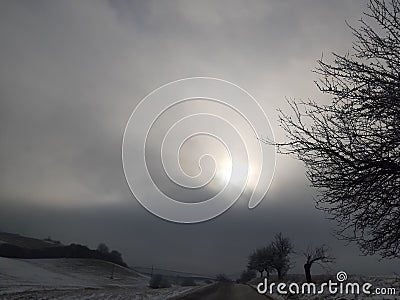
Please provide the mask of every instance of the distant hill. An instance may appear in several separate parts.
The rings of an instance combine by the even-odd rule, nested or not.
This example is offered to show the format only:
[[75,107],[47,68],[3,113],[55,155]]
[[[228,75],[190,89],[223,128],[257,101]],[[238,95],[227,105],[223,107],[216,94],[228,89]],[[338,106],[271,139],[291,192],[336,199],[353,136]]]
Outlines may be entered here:
[[50,239],[43,240],[29,237],[25,237],[18,234],[8,233],[4,232],[0,232],[0,244],[4,244],[5,243],[23,248],[30,249],[41,249],[49,247],[56,247],[63,246],[60,242],[56,241],[53,241]]
[[144,285],[148,282],[148,278],[146,278],[134,271],[124,267],[119,266],[109,262],[92,259],[26,259],[15,259],[0,257],[0,299],[2,292],[6,292],[30,290],[40,290],[52,288],[69,288],[90,287],[95,288],[100,286],[113,285],[124,285],[133,286],[139,284]]
[[109,253],[108,249],[105,251],[93,250],[84,245],[76,244],[64,245],[57,241],[54,241],[49,238],[43,240],[22,236],[15,234],[0,232],[0,257],[27,259],[56,258],[75,258],[98,259],[114,263],[126,267],[128,267],[123,260],[120,252],[114,250]]

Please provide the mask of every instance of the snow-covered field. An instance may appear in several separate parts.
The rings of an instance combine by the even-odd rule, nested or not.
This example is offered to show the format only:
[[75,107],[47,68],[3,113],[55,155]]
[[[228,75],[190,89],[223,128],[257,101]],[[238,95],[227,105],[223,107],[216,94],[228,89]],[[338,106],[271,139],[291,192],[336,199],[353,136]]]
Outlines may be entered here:
[[186,292],[192,288],[173,286],[170,288],[153,290],[148,287],[149,278],[133,271],[108,262],[90,259],[12,259],[0,257],[0,299],[121,299],[165,299]]

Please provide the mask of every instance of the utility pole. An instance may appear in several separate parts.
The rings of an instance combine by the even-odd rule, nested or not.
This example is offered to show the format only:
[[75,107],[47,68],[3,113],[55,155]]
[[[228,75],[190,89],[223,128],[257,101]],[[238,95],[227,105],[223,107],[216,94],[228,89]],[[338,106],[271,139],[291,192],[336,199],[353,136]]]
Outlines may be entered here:
[[110,279],[114,279],[114,270],[115,266],[116,265],[112,264],[112,269]]

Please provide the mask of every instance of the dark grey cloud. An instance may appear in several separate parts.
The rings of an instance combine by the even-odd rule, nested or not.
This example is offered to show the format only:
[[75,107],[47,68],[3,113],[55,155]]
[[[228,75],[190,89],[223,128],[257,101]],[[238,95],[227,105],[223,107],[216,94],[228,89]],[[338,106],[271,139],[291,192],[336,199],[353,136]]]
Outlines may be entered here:
[[[332,51],[343,52],[350,48],[352,37],[344,21],[356,21],[365,7],[365,1],[306,1],[168,1],[89,1],[81,2],[59,1],[3,1],[0,10],[0,163],[2,170],[0,181],[0,229],[41,237],[49,235],[65,242],[79,242],[94,246],[103,241],[122,251],[128,262],[135,265],[152,265],[207,273],[220,272],[236,272],[245,266],[247,254],[254,248],[268,243],[276,232],[281,231],[292,238],[298,248],[305,247],[309,242],[330,244],[339,258],[335,267],[351,272],[390,273],[398,267],[369,257],[360,257],[357,248],[335,240],[330,234],[334,225],[314,208],[313,193],[305,180],[303,166],[287,157],[279,157],[274,181],[264,202],[256,210],[248,210],[244,201],[239,202],[230,210],[215,220],[195,225],[183,225],[166,222],[150,214],[134,200],[126,184],[121,165],[121,145],[123,130],[133,108],[148,93],[166,82],[190,76],[209,76],[222,78],[238,84],[252,93],[261,104],[269,116],[278,139],[284,138],[277,125],[276,108],[288,109],[284,97],[322,98],[313,86],[314,75],[310,71],[321,54]],[[300,262],[296,270],[301,271]]]

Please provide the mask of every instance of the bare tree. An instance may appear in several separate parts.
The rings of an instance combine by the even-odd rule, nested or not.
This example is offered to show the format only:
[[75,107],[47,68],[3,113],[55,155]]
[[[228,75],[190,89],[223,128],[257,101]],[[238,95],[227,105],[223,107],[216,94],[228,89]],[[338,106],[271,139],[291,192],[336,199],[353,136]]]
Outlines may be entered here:
[[270,245],[267,246],[262,248],[261,251],[261,255],[263,259],[263,264],[264,270],[266,273],[267,280],[268,279],[269,279],[274,267],[273,268],[274,259],[274,255],[275,253],[271,243]]
[[107,245],[104,243],[100,243],[97,248],[97,251],[103,254],[107,254],[109,253],[109,249]]
[[252,254],[250,254],[248,261],[248,269],[250,270],[254,270],[259,272],[261,277],[263,276],[263,273],[265,269],[265,264],[263,255],[261,251],[261,247],[260,249],[256,249]]
[[307,249],[307,250],[303,252],[304,257],[306,258],[306,263],[305,261],[304,267],[306,279],[307,283],[312,283],[311,268],[315,263],[326,264],[334,261],[334,257],[329,254],[329,250],[327,246],[326,245],[322,245],[318,247],[314,247],[310,245]]
[[249,257],[248,268],[250,270],[255,270],[259,272],[262,278],[264,271],[266,272],[267,276],[268,279],[273,268],[272,263],[273,265],[273,255],[274,253],[272,248],[271,245],[270,246],[259,248],[254,251]]
[[327,212],[329,217],[338,221],[338,237],[357,242],[364,254],[378,253],[383,257],[392,258],[399,257],[400,251],[400,17],[400,0],[370,0],[368,9],[359,29],[351,28],[355,38],[351,54],[342,55],[334,54],[334,62],[328,63],[322,59],[318,61],[319,65],[315,72],[321,77],[316,83],[320,91],[331,96],[333,100],[327,104],[319,104],[314,101],[301,102],[289,101],[295,115],[280,113],[280,122],[288,138],[287,142],[277,144],[279,152],[292,155],[305,163],[307,176],[311,183],[318,191],[317,207]]
[[289,238],[283,237],[282,233],[280,233],[275,235],[275,239],[270,246],[272,250],[272,261],[271,265],[277,272],[278,278],[279,280],[283,278],[291,267],[289,254],[293,253],[293,247],[291,242]]
[[276,234],[274,239],[268,246],[256,249],[249,257],[248,268],[250,270],[255,270],[259,272],[263,277],[263,273],[265,270],[267,274],[267,278],[269,278],[270,274],[275,269],[278,275],[278,279],[282,279],[290,268],[290,259],[289,255],[293,252],[293,247],[291,241],[280,233]]

